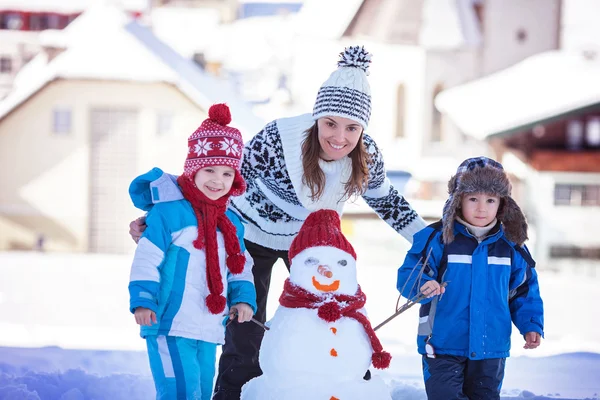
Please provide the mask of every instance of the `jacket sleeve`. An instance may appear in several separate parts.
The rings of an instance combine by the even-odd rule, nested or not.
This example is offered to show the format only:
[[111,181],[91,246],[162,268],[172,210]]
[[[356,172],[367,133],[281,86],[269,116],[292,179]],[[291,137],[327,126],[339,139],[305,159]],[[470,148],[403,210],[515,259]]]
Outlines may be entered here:
[[[414,235],[414,240],[411,248],[408,252],[402,265],[398,270],[397,279],[397,288],[401,295],[407,299],[411,299],[418,296],[420,287],[428,281],[437,279],[439,261],[442,257],[443,249],[441,242],[441,234],[430,227],[427,227]],[[421,300],[422,304],[430,302],[433,298]],[[429,239],[431,235],[435,235],[430,241]],[[424,266],[425,259],[427,259],[427,265]]]
[[228,285],[228,304],[232,305],[243,302],[249,304],[255,313],[257,310],[255,286],[252,272],[253,260],[249,252],[246,250],[243,238],[244,236],[244,228],[242,223],[238,216],[231,211],[228,211],[228,214],[233,223],[236,228],[238,238],[240,242],[240,248],[244,253],[246,260],[242,273],[236,275],[232,274],[228,271],[227,275]]
[[415,211],[402,195],[395,189],[386,175],[385,167],[382,155],[376,144],[368,135],[363,135],[364,144],[370,156],[370,160],[368,164],[369,174],[369,181],[367,190],[362,197],[366,202],[381,218],[411,243],[415,233],[426,227],[426,223]]
[[157,311],[160,285],[160,270],[164,262],[167,249],[171,242],[171,236],[163,214],[161,211],[163,205],[157,204],[149,212],[146,219],[147,228],[144,232],[138,243],[134,256],[131,269],[129,288],[130,298],[130,311],[133,313],[137,307],[142,307],[147,308],[155,312]]
[[[511,269],[509,300],[509,305],[512,321],[519,330],[522,336],[529,332],[539,332],[543,337],[543,303],[540,294],[537,274],[536,269],[529,265],[517,250],[513,250],[513,258]],[[524,245],[525,252],[528,251]]]

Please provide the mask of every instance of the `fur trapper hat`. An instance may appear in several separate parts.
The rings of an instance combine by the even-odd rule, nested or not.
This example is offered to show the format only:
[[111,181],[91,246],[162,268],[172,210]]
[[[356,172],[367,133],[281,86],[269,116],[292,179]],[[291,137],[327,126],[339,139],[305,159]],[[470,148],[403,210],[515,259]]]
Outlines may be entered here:
[[478,157],[465,160],[459,167],[456,173],[450,180],[448,184],[449,197],[444,206],[443,215],[443,240],[446,245],[454,241],[454,222],[464,194],[479,193],[484,193],[497,196],[502,200],[496,217],[503,225],[506,238],[521,246],[527,239],[527,223],[525,217],[520,208],[512,198],[511,193],[512,186],[501,164],[486,157]]

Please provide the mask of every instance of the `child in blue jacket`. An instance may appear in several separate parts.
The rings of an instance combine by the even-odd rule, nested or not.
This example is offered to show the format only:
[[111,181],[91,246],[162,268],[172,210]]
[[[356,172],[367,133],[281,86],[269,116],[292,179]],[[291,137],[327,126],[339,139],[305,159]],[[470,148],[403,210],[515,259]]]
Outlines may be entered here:
[[243,141],[239,131],[226,125],[232,120],[228,108],[224,103],[210,107],[209,118],[188,138],[188,152],[183,174],[175,181],[157,168],[135,179],[130,186],[130,194],[135,205],[149,211],[146,220],[147,228],[139,240],[132,265],[129,287],[130,297],[130,309],[141,328],[141,336],[145,338],[158,399],[211,399],[215,370],[216,346],[224,343],[225,321],[228,315],[237,315],[239,323],[249,321],[256,310],[256,299],[252,273],[252,259],[245,250],[241,220],[235,213],[227,210],[229,198],[244,193],[245,183],[239,171],[242,157]]
[[[413,244],[398,272],[397,289],[408,299],[422,294],[428,297],[421,302],[417,342],[419,353],[423,355],[423,372],[428,399],[499,399],[506,359],[509,355],[512,321],[524,337],[526,350],[538,347],[543,335],[543,308],[534,261],[523,244],[527,238],[527,225],[524,215],[511,196],[511,185],[501,164],[488,158],[480,157],[465,160],[448,183],[449,197],[445,204],[442,221],[435,223],[415,234]],[[429,256],[428,262],[420,275],[419,259],[425,260]],[[441,282],[448,282],[448,287],[440,286]]]

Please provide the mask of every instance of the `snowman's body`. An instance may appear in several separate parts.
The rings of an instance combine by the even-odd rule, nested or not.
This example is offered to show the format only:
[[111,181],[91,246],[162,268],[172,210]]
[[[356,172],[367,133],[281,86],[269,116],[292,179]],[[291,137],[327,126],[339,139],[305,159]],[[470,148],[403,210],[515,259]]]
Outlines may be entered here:
[[[380,378],[374,377],[368,381],[362,379],[370,365],[373,352],[370,340],[363,327],[356,319],[344,316],[331,323],[319,317],[317,308],[290,308],[280,305],[272,319],[268,323],[270,330],[266,331],[261,347],[259,361],[263,374],[247,383],[242,389],[242,400],[281,400],[336,400],[390,400],[389,388]],[[289,282],[319,296],[325,303],[334,294],[354,295],[358,289],[355,261],[349,254],[336,248],[322,246],[306,249],[292,259]],[[357,311],[364,313],[363,309]]]
[[[270,322],[270,331],[266,332],[261,349],[259,360],[264,374],[277,378],[283,379],[291,374],[295,376],[306,374],[311,376],[315,374],[329,379],[344,380],[361,380],[370,365],[372,350],[368,338],[361,325],[354,319],[343,317],[332,323],[327,322],[319,318],[315,309],[293,309],[280,306]],[[309,371],[305,366],[310,366]]]

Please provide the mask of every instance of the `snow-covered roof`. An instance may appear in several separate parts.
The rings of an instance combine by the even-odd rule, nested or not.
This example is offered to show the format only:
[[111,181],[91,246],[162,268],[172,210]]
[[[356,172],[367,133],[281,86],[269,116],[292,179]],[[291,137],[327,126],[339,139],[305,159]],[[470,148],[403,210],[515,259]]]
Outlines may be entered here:
[[[420,7],[420,23],[411,22],[419,32],[414,32],[419,41],[413,44],[431,48],[441,49],[456,48],[467,46],[477,46],[481,44],[481,31],[472,4],[482,0],[425,0],[420,4],[411,4],[410,7]],[[307,35],[313,35],[331,39],[338,39],[342,37],[361,7],[365,0],[306,0],[299,14],[299,33]],[[398,4],[398,0],[386,0],[393,4],[389,6],[381,5],[385,10],[400,12],[414,0],[406,0],[407,5]],[[403,22],[398,20],[395,25]]]
[[482,35],[480,26],[473,8],[473,3],[481,0],[425,0],[422,11],[421,25],[419,35],[419,44],[424,47],[428,48],[443,49],[452,49],[467,46],[475,47],[480,45],[482,41]]
[[253,135],[262,128],[264,121],[257,117],[227,82],[218,79],[205,72],[192,61],[182,56],[173,49],[158,39],[148,28],[131,19],[123,12],[115,7],[104,4],[97,4],[88,9],[61,32],[45,32],[41,39],[47,46],[56,43],[56,47],[66,46],[65,50],[50,61],[45,51],[39,54],[19,72],[15,79],[13,89],[6,98],[0,102],[0,120],[47,84],[56,79],[94,79],[145,82],[165,82],[173,84],[200,107],[206,110],[215,102],[226,102],[230,107],[234,118],[233,123],[243,131]]
[[364,0],[305,0],[304,4],[298,14],[299,19],[298,21],[299,33],[318,36],[333,39],[339,39],[347,28],[351,22]]
[[202,8],[184,7],[157,7],[152,9],[151,14],[151,19],[152,29],[158,38],[167,43],[185,57],[192,58],[195,53],[201,53],[206,51],[206,49],[214,40],[218,31],[221,18],[220,11],[216,8],[200,7]]
[[239,71],[246,70],[254,70],[258,68],[264,68],[270,63],[280,60],[286,60],[291,58],[294,49],[291,45],[297,25],[297,15],[277,15],[246,18],[237,20],[229,24],[222,25],[213,39],[211,44],[207,46],[206,55],[211,60],[220,60],[226,69]]
[[150,0],[62,0],[58,1],[54,0],[0,0],[0,10],[10,10],[34,12],[42,12],[75,13],[81,12],[96,3],[102,2],[115,4],[120,6],[129,11],[142,11],[146,9]]
[[513,66],[483,78],[444,91],[437,96],[435,103],[436,107],[450,118],[464,133],[479,139],[483,139],[491,135],[498,134],[589,106],[600,102],[600,54],[594,58],[586,57],[580,52],[570,52],[557,50],[541,53],[528,58]]

